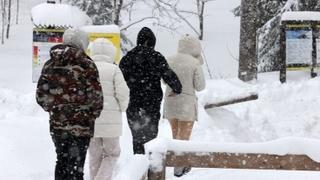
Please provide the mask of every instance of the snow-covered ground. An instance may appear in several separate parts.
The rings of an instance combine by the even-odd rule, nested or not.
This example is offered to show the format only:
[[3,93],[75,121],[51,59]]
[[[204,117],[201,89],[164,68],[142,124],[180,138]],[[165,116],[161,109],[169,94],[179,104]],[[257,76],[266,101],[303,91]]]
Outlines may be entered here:
[[[288,83],[280,84],[278,80],[278,72],[259,74],[258,81],[245,86],[234,78],[226,81],[208,80],[207,89],[199,94],[199,100],[202,104],[219,96],[241,93],[236,89],[227,89],[226,83],[237,85],[259,93],[259,100],[217,108],[206,111],[200,105],[199,114],[199,120],[195,125],[191,140],[197,142],[201,141],[218,143],[241,142],[261,142],[286,137],[293,137],[316,138],[320,137],[320,115],[318,111],[320,104],[320,78],[310,79],[308,72],[289,72]],[[29,12],[30,8],[41,0],[29,0],[22,3],[20,24],[12,26],[12,38],[4,45],[0,45],[1,68],[0,75],[0,180],[52,180],[55,161],[54,147],[49,134],[48,115],[42,111],[35,101],[35,84],[31,83],[31,64],[32,51],[31,47],[32,29]],[[236,0],[229,0],[227,1],[214,1],[211,8],[210,21],[215,23],[208,23],[209,36],[205,42],[206,55],[212,70],[216,70],[226,76],[236,75],[237,64],[230,54],[237,55],[238,37],[238,22],[229,11],[240,2]],[[281,180],[285,179],[298,180],[319,180],[320,173],[316,172],[264,171],[246,170],[204,169],[194,169],[187,175],[180,178],[173,177],[172,168],[168,168],[167,179],[200,180]],[[116,172],[127,172],[122,168],[127,168],[134,159],[145,161],[140,157],[133,158],[132,154],[131,135],[126,123],[124,123],[124,133],[121,139],[122,154]],[[171,134],[167,120],[161,120],[159,136],[168,138]],[[172,40],[168,41],[164,31],[158,30],[160,40],[158,49],[163,50],[167,47],[167,43],[173,43]],[[174,48],[165,52],[166,56],[174,52]],[[88,180],[88,172],[85,177]]]

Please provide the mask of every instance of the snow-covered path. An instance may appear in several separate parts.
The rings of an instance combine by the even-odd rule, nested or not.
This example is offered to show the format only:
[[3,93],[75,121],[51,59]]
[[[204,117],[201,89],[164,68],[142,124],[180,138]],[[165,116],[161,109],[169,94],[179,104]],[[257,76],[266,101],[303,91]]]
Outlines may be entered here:
[[[34,98],[35,84],[31,83],[31,49],[32,27],[28,10],[34,4],[42,1],[38,0],[33,0],[27,3],[22,3],[23,7],[20,24],[12,27],[12,37],[4,46],[0,45],[1,68],[0,73],[0,148],[0,180],[52,180],[55,160],[55,156],[53,144],[50,138],[48,126],[48,115],[42,111],[36,103]],[[311,138],[320,138],[320,115],[319,111],[320,103],[320,77],[310,80],[307,73],[290,73],[288,84],[282,85],[276,80],[279,73],[268,73],[259,75],[259,80],[251,86],[259,92],[259,100],[213,109],[206,112],[201,107],[199,121],[196,123],[192,137],[192,141],[226,142],[260,142],[290,136],[297,136]],[[173,180],[177,179],[190,180],[209,180],[213,179],[220,180],[281,180],[285,179],[298,180],[320,180],[320,173],[316,172],[261,171],[248,170],[194,169],[188,175],[181,178],[175,178],[172,174],[172,168],[168,168],[168,179]],[[126,124],[124,124],[124,134],[121,140],[122,154],[119,164],[120,168],[132,158],[131,141],[130,133]],[[203,92],[199,93],[201,103],[217,91],[215,87],[224,85],[218,81],[208,81],[208,88]],[[169,123],[163,119],[160,124],[160,137],[170,137]],[[230,79],[229,83],[238,83],[235,79]],[[88,180],[88,173],[85,178]]]

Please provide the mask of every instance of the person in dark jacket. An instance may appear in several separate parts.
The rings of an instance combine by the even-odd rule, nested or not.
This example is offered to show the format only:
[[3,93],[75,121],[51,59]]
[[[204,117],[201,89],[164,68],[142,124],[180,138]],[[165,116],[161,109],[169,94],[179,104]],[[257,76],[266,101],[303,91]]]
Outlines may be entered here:
[[127,111],[127,117],[133,138],[133,146],[134,154],[145,154],[144,145],[145,143],[155,138],[158,132],[158,125],[160,117],[160,107],[163,96],[163,93],[161,87],[161,78],[171,87],[172,91],[171,95],[180,94],[182,90],[181,84],[177,76],[170,68],[165,58],[158,52],[154,50],[156,42],[156,38],[153,32],[149,28],[145,27],[138,33],[137,42],[137,46],[126,54],[122,59],[120,63],[120,68],[122,71],[125,79],[130,90],[130,99]]
[[83,180],[83,168],[88,147],[90,140],[94,133],[94,125],[95,119],[99,117],[103,107],[103,96],[102,89],[100,84],[98,71],[94,63],[84,52],[88,44],[88,37],[85,32],[75,29],[68,29],[64,34],[64,43],[52,47],[50,51],[50,60],[47,61],[44,66],[38,82],[36,96],[37,103],[46,111],[50,114],[50,133],[56,148],[57,158],[55,173],[55,180]]

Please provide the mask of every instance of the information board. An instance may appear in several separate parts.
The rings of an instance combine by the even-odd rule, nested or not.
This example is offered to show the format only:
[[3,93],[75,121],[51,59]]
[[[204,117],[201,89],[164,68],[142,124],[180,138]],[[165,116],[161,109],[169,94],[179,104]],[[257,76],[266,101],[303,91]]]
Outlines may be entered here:
[[296,65],[294,64],[303,65],[310,65],[312,62],[312,31],[310,30],[287,30],[286,33],[286,47],[287,45],[286,52],[286,64],[289,65]]
[[59,44],[63,42],[63,36],[64,30],[62,29],[34,29],[33,32],[33,48],[32,75],[32,80],[33,82],[37,82],[40,76],[43,65],[50,59],[50,49],[55,45]]

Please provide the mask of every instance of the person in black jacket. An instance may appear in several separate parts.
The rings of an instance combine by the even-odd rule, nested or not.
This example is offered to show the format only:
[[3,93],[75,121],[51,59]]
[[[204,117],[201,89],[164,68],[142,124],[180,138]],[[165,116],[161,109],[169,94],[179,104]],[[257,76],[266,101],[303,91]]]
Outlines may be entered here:
[[158,125],[160,117],[160,107],[163,96],[163,93],[161,87],[161,79],[171,87],[172,91],[171,96],[173,96],[182,92],[182,86],[177,76],[170,68],[165,58],[158,52],[154,50],[156,42],[156,38],[152,30],[144,26],[138,34],[137,41],[137,46],[126,54],[122,59],[119,66],[123,73],[125,79],[130,90],[130,99],[127,111],[127,117],[133,138],[133,146],[134,154],[145,154],[144,145],[145,143],[155,138],[158,132]]

